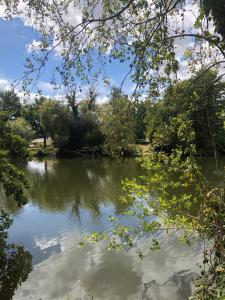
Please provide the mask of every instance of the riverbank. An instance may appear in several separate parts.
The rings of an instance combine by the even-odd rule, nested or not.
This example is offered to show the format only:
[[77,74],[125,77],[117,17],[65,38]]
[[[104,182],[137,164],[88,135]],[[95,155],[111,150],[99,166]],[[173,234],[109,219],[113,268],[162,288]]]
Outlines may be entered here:
[[[97,146],[91,147],[84,147],[72,150],[60,150],[52,145],[48,146],[45,147],[47,148],[41,147],[29,147],[28,151],[31,158],[34,157],[40,158],[49,157],[49,158],[53,157],[66,158],[66,157],[73,158],[79,158],[77,157],[84,158],[106,157],[109,156],[103,151],[102,147]],[[149,153],[149,145],[145,144],[140,144],[136,145],[132,145],[131,149],[124,152],[122,156],[125,157],[136,157],[142,155],[148,155]]]
[[[51,158],[55,157],[62,158],[88,158],[105,157],[109,156],[104,150],[102,145],[98,146],[87,146],[74,149],[70,150],[56,148],[50,138],[47,139],[46,147],[44,147],[43,139],[36,139],[41,141],[37,143],[32,142],[29,146],[28,151],[30,158]],[[136,144],[130,145],[129,149],[123,152],[122,157],[131,157],[146,156],[150,154],[150,144],[142,142]],[[215,154],[213,149],[198,149],[195,157],[214,157]],[[224,152],[219,152],[216,156],[224,156]]]

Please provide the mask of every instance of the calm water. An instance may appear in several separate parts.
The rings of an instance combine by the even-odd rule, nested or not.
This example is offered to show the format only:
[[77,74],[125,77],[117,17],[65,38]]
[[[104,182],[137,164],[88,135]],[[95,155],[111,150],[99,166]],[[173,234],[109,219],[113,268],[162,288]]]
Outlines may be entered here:
[[[107,299],[118,300],[134,299],[165,300],[169,299],[178,300],[185,300],[191,295],[193,280],[199,271],[197,264],[201,259],[199,245],[190,246],[182,245],[178,242],[176,235],[172,233],[168,236],[161,236],[162,244],[161,250],[150,254],[143,260],[139,259],[135,248],[128,251],[106,251],[102,244],[88,246],[84,248],[78,248],[77,246],[83,234],[98,230],[110,230],[111,225],[108,221],[108,214],[120,214],[125,209],[118,199],[121,192],[121,180],[126,177],[134,177],[144,173],[133,159],[117,162],[106,159],[96,160],[78,160],[59,160],[31,161],[21,166],[26,171],[30,184],[30,188],[28,192],[29,203],[22,208],[18,208],[13,201],[5,201],[2,197],[1,204],[14,215],[14,222],[9,231],[9,241],[23,244],[32,255],[33,268],[28,277],[17,289],[13,298],[15,300],[38,300],[63,299],[67,300],[82,299]],[[150,238],[140,238],[139,245],[148,253]],[[203,161],[209,175],[214,179],[213,166]]]

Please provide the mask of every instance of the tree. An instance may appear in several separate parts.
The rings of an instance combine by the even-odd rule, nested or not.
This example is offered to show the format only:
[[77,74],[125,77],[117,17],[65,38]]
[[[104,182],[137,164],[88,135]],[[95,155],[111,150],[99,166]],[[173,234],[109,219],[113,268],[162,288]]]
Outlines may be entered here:
[[135,129],[135,135],[137,139],[141,140],[146,138],[146,125],[145,120],[147,105],[146,106],[146,101],[142,100],[141,101],[137,101],[133,104],[134,108]]
[[203,0],[202,2],[202,6],[205,13],[209,20],[212,18],[217,32],[222,35],[223,39],[225,38],[225,22],[224,18],[225,12],[225,5],[223,0],[219,0],[215,1],[211,0]]
[[[77,133],[77,137],[80,136],[80,145],[83,146],[99,146],[103,141],[103,137],[99,127],[99,116],[97,112],[96,98],[95,97],[91,91],[91,95],[90,98],[85,99],[79,102],[79,117],[77,121],[77,127],[78,131]],[[75,138],[76,140],[76,135]]]
[[15,120],[10,121],[10,123],[9,123],[13,134],[14,134],[21,137],[28,143],[31,141],[34,136],[34,133],[31,127],[27,121],[24,118],[20,117]]
[[27,182],[22,172],[7,160],[7,156],[10,155],[22,157],[26,157],[27,153],[26,142],[20,137],[14,134],[13,134],[8,122],[8,116],[6,116],[4,112],[0,112],[0,181],[3,187],[5,193],[7,197],[11,196],[15,199],[18,205],[26,204],[27,200],[24,194],[24,190],[27,186]]
[[44,136],[44,132],[42,127],[41,124],[40,117],[39,108],[41,104],[37,99],[34,104],[26,104],[22,107],[21,116],[28,122],[32,129],[34,133],[35,137],[39,138]]
[[69,130],[71,123],[72,119],[70,118],[72,117],[70,112],[69,111],[68,107],[62,104],[62,102],[55,100],[51,100],[45,101],[40,107],[40,115],[41,125],[44,130],[45,133],[50,135],[56,145],[56,146],[61,147],[68,141],[69,135]]
[[146,134],[150,141],[151,142],[153,142],[156,133],[164,132],[162,131],[165,130],[165,125],[168,121],[169,117],[169,112],[163,100],[160,100],[156,102],[152,102],[150,98],[146,104],[147,109],[145,118],[146,128],[147,126]]
[[72,111],[75,119],[76,118],[78,117],[78,103],[77,92],[77,88],[76,86],[74,87],[70,88],[68,92],[66,93],[66,97],[65,97],[68,103],[69,108],[73,110]]
[[19,98],[16,93],[12,90],[8,90],[10,91],[1,91],[0,94],[0,110],[6,113],[7,114],[9,119],[14,119],[20,116],[21,114],[22,105]]
[[100,129],[105,138],[104,147],[105,150],[109,155],[114,156],[123,155],[127,153],[132,149],[132,145],[135,141],[135,134],[133,109],[131,104],[127,96],[122,93],[120,89],[114,88],[111,93],[109,103],[103,104],[100,108]]
[[77,103],[75,109],[72,108],[73,115],[69,133],[69,138],[67,143],[65,146],[66,149],[73,149],[81,148],[87,146],[98,146],[102,144],[103,138],[101,133],[99,129],[99,117],[97,111],[97,106],[94,99],[84,99]]
[[217,79],[217,73],[209,70],[199,77],[199,75],[202,71],[196,74],[194,78],[182,81],[168,88],[163,99],[149,106],[146,120],[148,128],[148,135],[151,141],[152,141],[157,134],[161,136],[162,147],[168,151],[174,148],[176,144],[181,144],[177,135],[171,127],[170,125],[173,121],[173,119],[183,115],[187,120],[192,122],[192,127],[195,133],[195,142],[197,150],[209,153],[219,152],[224,153],[225,145],[224,134],[225,136],[224,125],[225,93],[225,85]]
[[95,86],[90,86],[88,90],[87,91],[86,96],[87,100],[86,98],[88,109],[89,111],[93,111],[93,113],[96,109],[96,102],[98,94],[98,93]]

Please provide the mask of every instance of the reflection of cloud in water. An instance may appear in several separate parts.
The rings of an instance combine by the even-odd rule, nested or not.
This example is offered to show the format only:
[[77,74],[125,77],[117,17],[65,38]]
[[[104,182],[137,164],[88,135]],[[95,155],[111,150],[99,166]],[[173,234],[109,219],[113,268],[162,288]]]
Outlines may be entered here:
[[39,173],[40,175],[44,175],[46,171],[45,166],[45,162],[36,161],[32,160],[34,161],[29,161],[27,165],[27,169],[30,171],[33,171]]
[[87,173],[87,175],[90,180],[92,180],[94,177],[94,173],[93,175],[92,171],[88,170],[86,171]]
[[41,161],[31,160],[33,161],[28,161],[27,165],[27,169],[32,172],[35,172],[42,176],[45,175],[46,172],[53,172],[56,161],[52,160],[47,160]]
[[151,281],[148,283],[144,283],[144,291],[143,291],[141,299],[162,300],[167,300],[169,296],[169,298],[175,300],[183,300],[188,299],[192,292],[192,288],[191,284],[196,276],[197,275],[192,272],[187,270],[188,271],[180,271],[176,273],[173,274],[166,282],[162,284],[158,283],[155,281]]
[[[137,257],[136,248],[126,252],[118,252],[114,251],[106,252],[101,245],[90,245],[83,248],[73,247],[81,238],[78,233],[73,232],[59,240],[61,253],[54,254],[34,268],[28,279],[17,291],[14,300],[50,299],[92,299],[135,300],[140,299],[163,300],[171,299],[176,300],[187,300],[191,293],[193,279],[198,270],[196,263],[200,261],[200,256],[193,251],[193,248],[180,244],[173,235],[165,238],[161,250],[152,253],[143,260],[141,260]],[[140,246],[142,248],[149,247],[149,240],[143,239]],[[55,243],[56,239],[52,241],[46,241],[44,248]],[[43,247],[44,241],[41,242]]]
[[35,242],[36,246],[40,247],[41,251],[42,251],[50,247],[55,246],[59,243],[59,239],[58,238],[54,238],[50,239],[43,238],[41,239],[35,239]]

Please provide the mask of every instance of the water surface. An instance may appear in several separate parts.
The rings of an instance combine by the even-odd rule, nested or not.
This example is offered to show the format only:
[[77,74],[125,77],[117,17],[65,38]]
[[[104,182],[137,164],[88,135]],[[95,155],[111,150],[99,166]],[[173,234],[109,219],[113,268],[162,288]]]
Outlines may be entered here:
[[132,159],[117,162],[107,159],[91,160],[77,159],[75,160],[58,160],[30,161],[20,166],[26,171],[30,184],[28,193],[29,203],[22,208],[18,208],[13,201],[1,200],[3,206],[7,208],[14,216],[14,222],[9,231],[9,241],[11,242],[23,244],[32,255],[33,269],[30,273],[28,279],[22,283],[15,292],[13,300],[40,299],[44,300],[57,299],[110,299],[114,300],[139,299],[164,300],[170,299],[177,300],[185,300],[192,294],[193,281],[199,271],[197,263],[201,261],[201,247],[197,245],[188,246],[180,244],[175,233],[161,235],[162,245],[160,250],[153,253],[149,252],[150,237],[140,238],[139,245],[147,255],[142,261],[138,256],[136,247],[128,251],[106,251],[103,244],[91,245],[79,249],[78,244],[84,234],[101,230],[110,230],[112,225],[108,220],[108,215],[116,214],[122,219],[120,215],[126,207],[118,200],[121,193],[121,180],[127,177],[133,178],[144,173],[140,166]]

